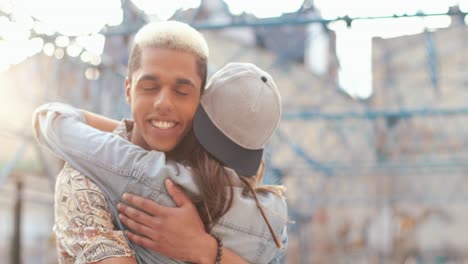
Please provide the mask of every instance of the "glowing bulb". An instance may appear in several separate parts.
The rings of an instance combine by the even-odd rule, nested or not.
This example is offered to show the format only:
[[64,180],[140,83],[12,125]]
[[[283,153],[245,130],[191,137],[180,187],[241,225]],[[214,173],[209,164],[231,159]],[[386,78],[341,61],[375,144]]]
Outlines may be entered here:
[[99,78],[100,74],[99,70],[95,68],[87,68],[85,72],[85,77],[89,80],[97,80]]
[[71,57],[75,57],[79,56],[82,50],[82,47],[79,46],[75,44],[72,44],[68,46],[66,50],[68,55]]
[[102,60],[100,56],[95,56],[91,59],[90,63],[95,66],[99,66],[97,65],[101,64]]
[[70,39],[66,36],[58,36],[55,41],[55,44],[59,47],[64,47],[68,46],[69,42],[70,44]]
[[92,57],[90,53],[88,51],[84,51],[81,55],[80,58],[82,61],[86,63],[91,61]]
[[64,57],[65,53],[63,49],[61,48],[59,48],[55,50],[55,54],[54,54],[57,59],[62,59]]
[[48,56],[53,56],[55,51],[55,47],[54,44],[50,43],[45,43],[43,47],[43,52]]

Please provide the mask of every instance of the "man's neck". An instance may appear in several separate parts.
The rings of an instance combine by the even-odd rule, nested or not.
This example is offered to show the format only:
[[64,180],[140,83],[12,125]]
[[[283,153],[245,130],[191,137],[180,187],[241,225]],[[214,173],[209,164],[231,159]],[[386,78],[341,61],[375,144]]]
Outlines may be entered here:
[[129,135],[129,139],[132,143],[141,147],[147,150],[151,150],[150,146],[149,146],[143,138],[137,126],[135,125]]
[[[190,140],[186,137],[181,143],[172,150],[168,152],[166,152],[167,158],[172,160],[179,161],[187,160],[188,158],[187,156],[190,151],[190,149],[183,148],[185,144],[189,144]],[[129,134],[129,141],[136,145],[137,145],[147,150],[152,150],[151,148],[146,142],[139,131],[138,127],[135,124],[132,130]]]
[[169,152],[166,153],[168,159],[174,160],[180,162],[185,161],[189,161],[191,157],[193,154],[194,139],[195,139],[193,135],[189,134],[182,139],[182,140],[174,149]]

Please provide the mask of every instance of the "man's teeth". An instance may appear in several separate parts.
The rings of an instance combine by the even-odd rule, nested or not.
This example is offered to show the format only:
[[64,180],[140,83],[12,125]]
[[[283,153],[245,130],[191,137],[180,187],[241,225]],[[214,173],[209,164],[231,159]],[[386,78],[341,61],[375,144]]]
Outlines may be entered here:
[[157,121],[153,120],[152,122],[151,120],[151,124],[155,127],[159,128],[160,129],[169,129],[175,126],[176,123],[175,122],[161,121]]

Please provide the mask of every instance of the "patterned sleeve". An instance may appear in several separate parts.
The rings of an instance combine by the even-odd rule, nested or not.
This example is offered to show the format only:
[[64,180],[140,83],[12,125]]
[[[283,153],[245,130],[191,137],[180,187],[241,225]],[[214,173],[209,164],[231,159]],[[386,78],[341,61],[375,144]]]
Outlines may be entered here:
[[109,207],[104,195],[101,191],[92,181],[82,174],[66,164],[56,180],[55,201],[55,223],[54,230],[56,234],[58,251],[59,263],[63,264],[74,263],[80,264],[100,261],[107,258],[114,257],[134,257],[134,253],[129,246],[124,236],[122,231],[116,229],[113,224]]

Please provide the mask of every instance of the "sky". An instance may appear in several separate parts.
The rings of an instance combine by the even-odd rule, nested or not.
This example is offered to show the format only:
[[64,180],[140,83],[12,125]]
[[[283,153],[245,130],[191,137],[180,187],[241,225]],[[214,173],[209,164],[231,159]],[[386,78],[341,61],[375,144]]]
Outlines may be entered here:
[[[86,62],[91,62],[95,65],[100,63],[105,40],[104,36],[97,33],[106,25],[119,25],[122,20],[121,0],[0,0],[0,10],[13,15],[15,22],[0,14],[0,71],[5,71],[10,67],[41,51],[50,56],[61,58],[66,55],[75,56]],[[426,26],[431,29],[447,27],[450,22],[449,17],[440,17],[393,19],[365,21],[355,21],[349,29],[342,23],[334,23],[329,26],[337,33],[337,50],[341,66],[340,77],[340,85],[352,96],[366,98],[371,95],[371,38],[375,36],[390,37],[421,33]],[[334,18],[346,15],[351,17],[370,16],[382,16],[407,13],[413,14],[419,11],[430,13],[445,13],[450,5],[460,4],[462,11],[468,11],[468,0],[352,0],[314,0],[315,5],[320,11],[323,18]],[[277,1],[273,4],[272,0],[225,0],[231,12],[237,14],[244,12],[251,13],[259,17],[275,17],[284,13],[297,11],[303,1],[299,0]],[[161,19],[167,19],[178,9],[195,7],[200,4],[200,0],[131,0],[139,7],[146,12]],[[39,38],[31,38],[31,30],[44,34],[52,34],[56,32],[67,36],[80,36],[76,43],[71,43],[69,38],[63,37],[48,43]]]

